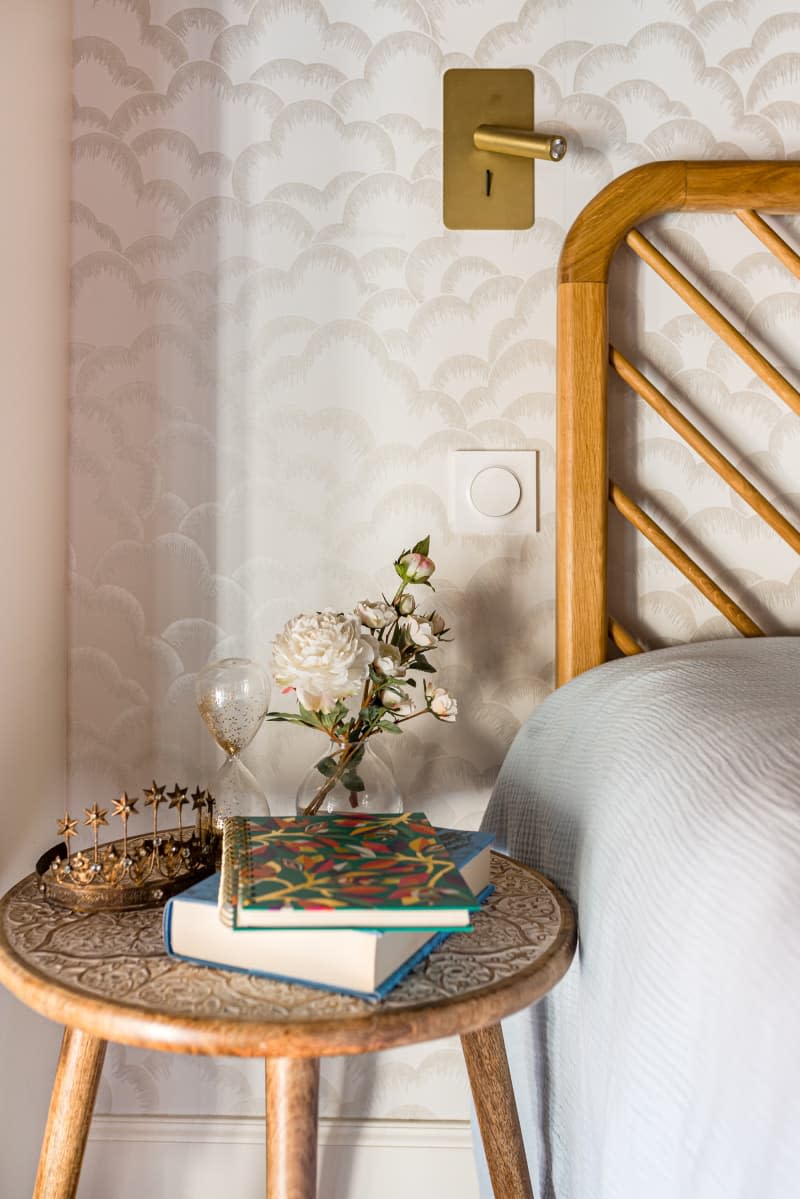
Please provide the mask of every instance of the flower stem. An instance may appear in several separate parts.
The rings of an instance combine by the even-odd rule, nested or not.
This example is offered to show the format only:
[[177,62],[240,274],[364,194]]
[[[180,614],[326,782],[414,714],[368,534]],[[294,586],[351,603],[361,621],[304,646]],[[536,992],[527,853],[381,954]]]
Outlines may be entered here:
[[[303,809],[303,815],[313,815],[317,813],[330,792],[343,776],[350,761],[365,742],[366,736],[360,740],[348,744],[341,750],[336,768],[332,774],[326,778],[307,806]],[[357,800],[353,803],[353,793],[351,793],[350,802],[353,807],[357,807]]]
[[397,724],[405,722],[431,710],[427,707],[405,716],[395,718],[395,723]]

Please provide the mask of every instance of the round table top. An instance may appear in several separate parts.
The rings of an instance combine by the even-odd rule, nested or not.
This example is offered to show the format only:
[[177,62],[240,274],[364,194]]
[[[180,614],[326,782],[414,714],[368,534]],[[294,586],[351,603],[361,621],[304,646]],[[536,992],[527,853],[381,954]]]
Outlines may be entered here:
[[357,1053],[474,1031],[519,1010],[543,996],[566,972],[574,953],[576,934],[572,909],[556,887],[536,871],[493,852],[492,875],[495,891],[473,917],[473,932],[451,935],[379,1003],[283,981],[176,961],[166,955],[162,940],[162,909],[81,914],[63,908],[39,894],[35,874],[21,880],[0,902],[0,981],[21,1000],[41,1014],[105,1040],[168,1051],[239,1056],[316,1056]]

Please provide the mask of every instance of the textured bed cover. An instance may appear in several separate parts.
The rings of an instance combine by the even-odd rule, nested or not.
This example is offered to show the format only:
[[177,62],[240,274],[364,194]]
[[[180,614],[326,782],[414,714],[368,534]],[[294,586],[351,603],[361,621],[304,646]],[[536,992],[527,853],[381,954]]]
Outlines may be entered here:
[[577,678],[548,698],[521,729],[505,761],[483,823],[514,856],[546,873],[566,892],[578,910],[580,946],[572,969],[550,997],[504,1025],[536,1199],[798,1199],[800,1185],[800,637],[696,643],[607,664]]

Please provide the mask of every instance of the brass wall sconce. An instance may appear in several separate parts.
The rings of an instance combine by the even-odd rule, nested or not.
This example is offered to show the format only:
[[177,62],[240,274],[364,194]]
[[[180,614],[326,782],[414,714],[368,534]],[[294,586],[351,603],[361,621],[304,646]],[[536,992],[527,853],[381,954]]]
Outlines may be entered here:
[[564,136],[539,133],[533,129],[534,73],[526,69],[452,69],[445,72],[443,118],[444,140],[443,185],[444,223],[450,229],[527,229],[534,223],[534,175],[532,158],[558,162],[566,155],[567,142]]

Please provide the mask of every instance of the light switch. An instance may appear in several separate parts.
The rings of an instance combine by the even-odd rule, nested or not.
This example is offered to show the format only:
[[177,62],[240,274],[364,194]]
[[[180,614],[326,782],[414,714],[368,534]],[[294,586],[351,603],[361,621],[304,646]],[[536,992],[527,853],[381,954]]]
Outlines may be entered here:
[[538,452],[534,450],[464,450],[452,452],[450,460],[450,516],[454,532],[509,535],[538,532]]
[[474,507],[483,515],[496,518],[506,516],[515,510],[521,499],[521,486],[517,477],[509,468],[502,466],[491,466],[480,471],[473,480],[470,489],[470,497]]

